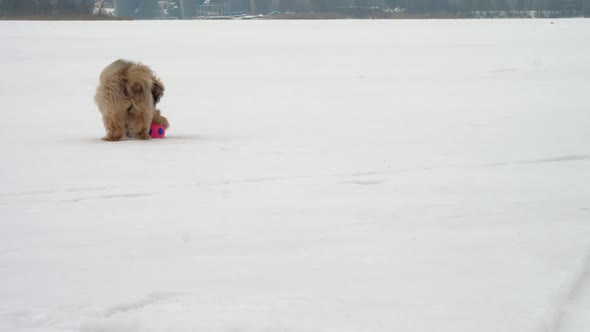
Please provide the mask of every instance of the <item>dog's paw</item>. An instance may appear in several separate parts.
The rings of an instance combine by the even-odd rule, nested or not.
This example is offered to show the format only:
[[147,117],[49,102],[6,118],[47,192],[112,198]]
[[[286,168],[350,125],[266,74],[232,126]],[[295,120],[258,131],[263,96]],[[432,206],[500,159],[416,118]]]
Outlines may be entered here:
[[169,127],[169,123],[166,117],[165,117],[161,115],[161,111],[158,109],[157,109],[154,114],[152,121],[152,123],[156,124],[161,125],[166,129],[170,128]]
[[108,136],[108,135],[102,138],[103,141],[111,141],[109,142],[120,141],[122,138],[122,136]]
[[147,131],[143,130],[144,131],[139,132],[136,136],[138,139],[143,140],[147,140],[151,139],[151,138]]

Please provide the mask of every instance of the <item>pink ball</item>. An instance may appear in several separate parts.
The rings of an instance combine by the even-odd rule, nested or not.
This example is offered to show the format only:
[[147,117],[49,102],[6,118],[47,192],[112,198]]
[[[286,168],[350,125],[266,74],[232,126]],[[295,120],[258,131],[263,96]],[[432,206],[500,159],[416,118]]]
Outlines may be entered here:
[[156,124],[152,123],[150,127],[150,129],[149,133],[152,139],[153,138],[164,138],[165,134],[165,128],[161,125]]

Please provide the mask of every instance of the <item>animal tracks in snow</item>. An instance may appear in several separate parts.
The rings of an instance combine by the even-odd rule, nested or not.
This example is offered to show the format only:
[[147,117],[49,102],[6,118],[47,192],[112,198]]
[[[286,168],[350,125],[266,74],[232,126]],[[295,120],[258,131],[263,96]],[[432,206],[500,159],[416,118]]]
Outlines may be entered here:
[[95,196],[91,197],[77,198],[67,200],[65,201],[74,202],[78,202],[90,200],[102,200],[100,199],[106,200],[110,199],[127,198],[139,198],[153,196],[153,194],[149,193],[125,193],[121,194],[115,194],[105,195]]
[[552,321],[540,329],[551,332],[572,331],[578,331],[574,324],[579,322],[580,318],[585,316],[587,309],[585,309],[583,304],[584,298],[590,294],[590,249],[582,260],[579,269],[572,278],[571,284],[564,291],[562,298],[555,303],[555,312]]
[[38,190],[0,193],[0,203],[5,202],[27,201],[54,202],[66,202],[73,203],[85,201],[96,200],[127,199],[143,198],[155,195],[151,192],[135,191],[128,189],[127,190],[117,187],[81,187],[79,188],[71,188],[51,190]]
[[[73,203],[96,200],[133,199],[139,199],[153,196],[160,192],[172,189],[211,186],[217,186],[252,183],[280,182],[302,180],[324,180],[334,178],[341,178],[340,183],[366,186],[382,184],[386,182],[383,176],[416,172],[433,171],[448,168],[444,166],[438,167],[422,167],[403,169],[388,169],[368,171],[360,171],[345,173],[327,173],[275,176],[258,176],[212,181],[195,182],[181,185],[177,184],[166,185],[152,190],[145,188],[101,187],[95,186],[67,188],[51,190],[38,190],[7,192],[0,193],[0,204],[20,200],[37,200],[41,202],[54,201]],[[477,166],[466,166],[463,168],[494,167],[571,162],[590,161],[590,154],[574,154],[536,159],[493,163]]]
[[366,186],[382,184],[386,181],[382,179],[360,179],[358,180],[349,181],[343,182],[349,184],[361,185]]
[[519,163],[523,164],[528,164],[549,163],[559,162],[580,161],[590,161],[590,154],[583,154],[581,155],[571,155],[559,156],[551,158],[547,158],[535,160],[525,161]]
[[152,305],[159,304],[171,301],[177,299],[181,297],[186,296],[186,294],[176,293],[153,293],[144,298],[134,302],[127,303],[116,305],[106,310],[105,317],[108,318],[116,315],[134,311],[140,310]]
[[56,194],[73,193],[96,192],[111,190],[115,188],[103,187],[78,187],[76,188],[71,188],[51,190],[35,190],[14,192],[10,192],[0,193],[0,198],[3,197],[38,196],[52,195]]
[[590,161],[590,154],[580,154],[578,155],[566,155],[539,159],[518,161],[506,162],[502,162],[492,163],[484,166],[488,167],[509,166],[514,165],[538,164],[553,163],[567,162],[586,161]]

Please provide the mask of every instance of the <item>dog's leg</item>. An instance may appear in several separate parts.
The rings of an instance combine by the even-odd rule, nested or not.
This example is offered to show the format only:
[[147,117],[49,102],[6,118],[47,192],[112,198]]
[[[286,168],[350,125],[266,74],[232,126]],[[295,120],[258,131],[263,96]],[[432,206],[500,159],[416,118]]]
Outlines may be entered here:
[[124,117],[118,116],[103,116],[103,120],[106,131],[106,136],[101,139],[107,141],[120,141],[125,133],[124,123],[125,125]]
[[150,127],[152,122],[153,115],[153,111],[147,109],[144,110],[139,110],[135,116],[133,127],[134,137],[144,140],[147,140],[151,138],[149,134]]

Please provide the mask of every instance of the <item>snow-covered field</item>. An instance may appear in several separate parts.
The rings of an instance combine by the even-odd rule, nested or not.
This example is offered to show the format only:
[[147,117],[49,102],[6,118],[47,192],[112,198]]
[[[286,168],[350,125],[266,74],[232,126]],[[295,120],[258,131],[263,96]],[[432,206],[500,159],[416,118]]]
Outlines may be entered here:
[[[0,332],[414,332],[439,331],[457,332],[590,331],[590,20],[549,20],[150,22],[0,22]],[[98,140],[105,133],[93,97],[100,70],[116,58],[140,60],[156,70],[169,89],[160,106],[172,125],[165,140],[108,143]]]

